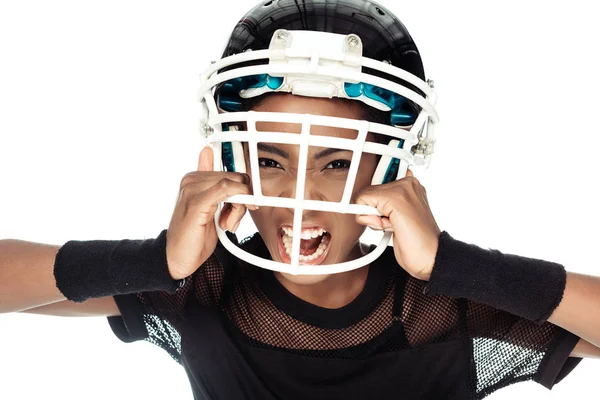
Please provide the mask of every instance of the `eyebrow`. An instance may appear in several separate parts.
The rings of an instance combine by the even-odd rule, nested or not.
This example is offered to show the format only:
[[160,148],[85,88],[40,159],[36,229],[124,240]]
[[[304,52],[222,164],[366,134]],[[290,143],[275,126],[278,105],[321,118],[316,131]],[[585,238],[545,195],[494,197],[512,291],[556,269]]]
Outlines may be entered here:
[[[257,149],[266,152],[272,153],[282,157],[289,160],[289,154],[277,147],[262,143],[258,142],[257,145]],[[350,152],[350,150],[332,148],[328,148],[324,150],[317,153],[314,157],[316,159],[320,159],[335,153],[342,152]]]
[[352,152],[349,150],[332,148],[328,148],[320,152],[315,155],[315,159],[318,159],[323,158],[332,154],[340,152]]
[[260,150],[278,155],[288,160],[289,156],[290,155],[286,152],[276,147],[263,143],[258,142],[260,143],[257,143],[257,149]]

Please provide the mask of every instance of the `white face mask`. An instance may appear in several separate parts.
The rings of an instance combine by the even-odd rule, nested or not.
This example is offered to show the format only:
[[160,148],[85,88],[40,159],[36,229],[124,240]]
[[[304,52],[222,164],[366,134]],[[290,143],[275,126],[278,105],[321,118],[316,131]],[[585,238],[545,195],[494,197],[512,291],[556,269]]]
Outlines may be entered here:
[[[306,265],[300,254],[301,237],[311,234],[302,231],[302,217],[305,210],[355,214],[380,215],[375,208],[350,203],[362,153],[369,153],[381,156],[371,182],[373,185],[386,183],[392,175],[397,179],[404,177],[409,166],[428,167],[434,144],[434,128],[438,121],[435,105],[437,98],[430,83],[394,66],[362,56],[362,44],[358,36],[319,32],[278,30],[274,33],[269,49],[247,52],[224,58],[213,64],[202,74],[199,95],[203,110],[202,132],[207,142],[215,150],[214,171],[247,172],[242,143],[247,143],[254,195],[238,195],[228,198],[225,202],[271,207],[284,207],[294,211],[293,223],[286,235],[291,257],[290,263],[277,262],[250,254],[231,242],[218,223],[224,202],[215,215],[217,233],[222,244],[237,257],[257,266],[290,274],[311,275],[338,273],[358,268],[371,262],[382,254],[393,232],[384,232],[375,250],[355,260],[327,265]],[[269,92],[283,92],[312,97],[354,99],[383,111],[392,111],[393,102],[378,101],[375,90],[416,105],[418,109],[409,126],[394,126],[322,115],[243,111],[224,112],[215,99],[215,89],[225,82],[248,76],[263,77],[263,82],[239,91],[241,97],[250,98]],[[353,154],[341,200],[335,202],[305,199],[307,156],[309,146],[351,150]],[[256,143],[294,144],[299,146],[295,198],[285,198],[262,195]],[[299,124],[302,128],[300,133],[264,132],[256,130],[256,122],[278,122]],[[348,129],[358,131],[356,139],[309,134],[313,126]],[[423,95],[393,81],[361,72],[363,66],[400,79],[418,89]],[[388,144],[366,142],[368,132],[388,137]],[[239,67],[235,65],[258,60],[269,60],[268,64]],[[236,124],[248,127],[245,131],[222,127]],[[349,93],[348,86],[355,91]]]

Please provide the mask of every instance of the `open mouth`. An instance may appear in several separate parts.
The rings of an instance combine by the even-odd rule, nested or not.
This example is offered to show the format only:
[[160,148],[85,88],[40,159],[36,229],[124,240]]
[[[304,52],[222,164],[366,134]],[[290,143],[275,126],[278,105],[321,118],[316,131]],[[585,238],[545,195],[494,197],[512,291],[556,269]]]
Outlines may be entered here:
[[[312,228],[303,228],[301,232],[300,255],[299,260],[300,264],[309,265],[314,265],[321,264],[326,257],[330,247],[331,241],[331,235],[323,229],[318,227]],[[293,231],[291,226],[283,226],[279,231],[278,239],[279,245],[279,253],[284,263],[291,263],[291,257],[293,237]]]

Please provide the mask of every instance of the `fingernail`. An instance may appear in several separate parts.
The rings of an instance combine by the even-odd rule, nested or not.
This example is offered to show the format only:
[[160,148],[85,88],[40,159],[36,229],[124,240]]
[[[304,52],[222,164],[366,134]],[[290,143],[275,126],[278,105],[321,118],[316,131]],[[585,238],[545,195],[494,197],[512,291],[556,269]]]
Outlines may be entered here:
[[240,222],[239,220],[233,228],[232,232],[236,232],[237,228],[238,229]]
[[370,228],[374,230],[381,230],[383,229],[377,226],[368,225],[369,227]]

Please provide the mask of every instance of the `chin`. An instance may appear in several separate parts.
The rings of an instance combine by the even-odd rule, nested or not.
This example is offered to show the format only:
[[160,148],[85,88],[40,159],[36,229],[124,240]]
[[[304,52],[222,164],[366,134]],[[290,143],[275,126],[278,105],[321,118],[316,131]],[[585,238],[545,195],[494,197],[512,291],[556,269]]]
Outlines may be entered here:
[[312,285],[320,283],[326,280],[331,274],[315,275],[295,275],[283,272],[280,274],[288,281],[295,284],[302,285]]

